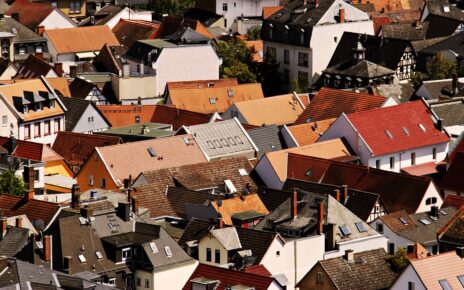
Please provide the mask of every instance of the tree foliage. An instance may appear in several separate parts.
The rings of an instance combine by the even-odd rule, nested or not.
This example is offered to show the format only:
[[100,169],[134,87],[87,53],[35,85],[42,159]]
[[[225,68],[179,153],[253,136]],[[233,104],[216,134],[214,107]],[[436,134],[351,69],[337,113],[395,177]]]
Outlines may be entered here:
[[13,195],[22,196],[23,195],[26,188],[22,178],[16,176],[14,170],[6,170],[0,173],[0,195],[4,193],[5,193]]
[[163,19],[164,15],[174,16],[178,16],[181,10],[179,3],[177,0],[152,0],[147,4],[146,9],[154,12],[154,19],[157,20],[161,21]]
[[409,264],[409,260],[407,254],[407,250],[404,248],[400,248],[392,255],[387,256],[387,261],[390,265],[392,270],[397,273],[399,273],[403,271]]
[[259,40],[261,39],[260,34],[261,30],[261,26],[257,25],[259,26],[255,26],[249,29],[248,29],[247,33],[249,41],[250,40]]
[[411,75],[410,79],[409,81],[412,86],[416,89],[420,87],[422,85],[423,81],[423,77],[421,73],[419,72],[413,72]]
[[427,69],[430,79],[434,80],[437,79],[442,79],[449,78],[454,74],[455,74],[457,69],[456,67],[456,63],[455,63],[444,58],[443,54],[440,53],[433,57],[433,59],[427,65]]

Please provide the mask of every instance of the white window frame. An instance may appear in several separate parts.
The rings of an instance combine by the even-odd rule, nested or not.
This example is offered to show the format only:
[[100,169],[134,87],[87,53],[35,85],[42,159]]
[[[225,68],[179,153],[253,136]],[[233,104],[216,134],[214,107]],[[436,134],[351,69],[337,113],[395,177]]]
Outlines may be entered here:
[[121,261],[124,262],[130,260],[132,258],[132,254],[131,249],[130,247],[126,248],[123,248],[121,251]]

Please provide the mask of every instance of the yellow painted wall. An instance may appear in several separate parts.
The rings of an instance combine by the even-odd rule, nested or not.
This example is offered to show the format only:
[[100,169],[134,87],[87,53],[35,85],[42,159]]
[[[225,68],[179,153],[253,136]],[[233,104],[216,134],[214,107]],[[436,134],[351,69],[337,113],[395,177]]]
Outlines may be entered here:
[[[70,13],[70,9],[69,11],[70,5],[70,0],[57,0],[57,4],[58,4],[57,8],[58,8],[65,14],[69,17],[72,18],[78,18],[85,17],[86,15],[86,0],[81,0],[81,13]],[[47,2],[50,6],[52,1],[47,1]]]
[[62,175],[64,176],[73,177],[74,175],[70,168],[65,164],[64,160],[58,160],[56,161],[50,161],[46,162],[45,167],[45,175],[56,174]]

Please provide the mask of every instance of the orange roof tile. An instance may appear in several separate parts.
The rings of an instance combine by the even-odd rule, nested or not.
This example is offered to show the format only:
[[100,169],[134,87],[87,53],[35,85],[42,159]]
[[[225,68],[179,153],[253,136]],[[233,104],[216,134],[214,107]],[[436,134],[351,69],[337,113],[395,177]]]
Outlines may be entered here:
[[[408,229],[416,228],[417,226],[410,216],[409,215],[404,209],[400,211],[381,216],[380,218],[384,223],[386,225],[394,232],[398,232],[403,230]],[[407,223],[403,223],[400,219],[401,218]]]
[[[221,113],[225,112],[233,103],[237,102],[265,98],[260,83],[253,83],[249,84],[243,84],[235,86],[221,87],[217,88],[215,87],[192,89],[169,90],[169,98],[173,104],[178,108],[203,113],[212,113],[216,112]],[[228,96],[230,91],[234,96]]]
[[209,80],[203,80],[185,81],[167,82],[166,86],[168,91],[172,90],[187,89],[203,88],[212,87],[218,88],[219,87],[224,87],[237,86],[238,82],[236,78],[225,78],[227,79]]
[[246,121],[246,123],[257,126],[266,125],[281,125],[293,123],[303,111],[304,109],[301,102],[295,98],[292,94],[286,94],[288,95],[277,96],[239,102],[234,103],[235,108],[238,109]]
[[422,259],[427,257],[431,255],[430,252],[419,243],[415,242],[417,243],[414,243],[414,251],[411,253],[407,254],[409,259],[412,260]]
[[110,46],[119,46],[120,44],[115,36],[108,26],[104,25],[99,25],[95,26],[81,27],[74,28],[54,29],[46,30],[44,34],[53,46],[58,54],[98,51],[106,44]]
[[430,163],[426,163],[414,166],[406,167],[402,168],[401,170],[406,173],[412,175],[420,176],[424,176],[433,174],[438,173],[437,166],[438,165],[434,162],[428,162]]
[[382,26],[383,25],[389,24],[392,23],[392,19],[390,17],[386,16],[377,16],[372,18],[374,26],[374,32],[376,36],[379,33]]
[[156,106],[154,105],[144,105],[140,106],[136,105],[101,105],[97,107],[104,116],[110,123],[113,128],[117,128],[132,125],[136,123],[136,117],[139,117],[141,123],[151,122]]
[[48,78],[46,79],[47,81],[50,85],[57,93],[59,95],[61,95],[65,97],[70,97],[71,95],[71,93],[69,87],[68,79],[64,77],[59,77],[57,78]]
[[299,146],[303,146],[315,143],[319,138],[332,124],[336,119],[334,118],[329,119],[308,123],[301,124],[297,125],[293,125],[288,127],[292,135],[297,141]]
[[253,57],[253,61],[256,62],[262,62],[263,60],[263,51],[264,47],[263,42],[262,40],[256,40],[254,41],[245,41],[246,44],[249,49],[253,49],[254,50]]
[[249,211],[254,211],[261,214],[265,215],[269,215],[269,212],[260,198],[258,194],[254,193],[240,197],[236,197],[222,200],[222,205],[218,207],[217,201],[212,202],[213,207],[215,208],[217,212],[221,214],[224,224],[228,225],[232,225],[232,215]]
[[266,19],[270,17],[270,16],[284,8],[284,6],[273,6],[269,7],[263,7],[263,19]]
[[[143,171],[147,171],[198,163],[207,161],[203,153],[194,138],[190,135],[180,135],[178,136],[168,137],[143,141],[114,145],[103,147],[97,147],[96,150],[115,180],[116,183],[122,185],[122,181],[130,175],[136,176]],[[152,148],[156,153],[158,157],[152,157],[148,151],[148,148]],[[189,144],[184,143],[184,136],[190,140]]]

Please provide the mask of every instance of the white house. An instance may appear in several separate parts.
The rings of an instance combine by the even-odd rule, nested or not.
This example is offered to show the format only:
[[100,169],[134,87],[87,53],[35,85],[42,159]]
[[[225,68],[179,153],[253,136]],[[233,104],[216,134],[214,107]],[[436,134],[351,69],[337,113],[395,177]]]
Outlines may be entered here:
[[2,120],[0,130],[0,136],[8,137],[13,136],[20,140],[26,140],[45,144],[52,145],[59,131],[64,131],[65,111],[67,110],[65,106],[57,96],[54,90],[48,83],[45,78],[41,77],[37,79],[5,85],[0,87],[0,112]]
[[[134,20],[142,20],[152,22],[152,11],[140,10],[133,10],[128,7],[124,7],[117,13],[113,14],[110,19],[104,18],[105,23],[103,24],[112,29],[116,26],[121,19]],[[114,10],[114,5],[109,5],[104,7],[96,13],[96,15],[100,14],[104,14],[106,7]],[[92,16],[90,16],[90,21],[92,21]],[[100,25],[100,23],[96,23],[96,25]]]
[[445,158],[448,150],[449,136],[444,132],[442,120],[434,120],[426,105],[421,101],[415,101],[391,107],[381,108],[349,114],[342,114],[324,133],[319,139],[318,142],[336,138],[344,137],[360,158],[362,164],[379,169],[400,172],[402,168],[440,162]]
[[66,119],[65,124],[65,130],[77,133],[90,133],[103,131],[109,129],[111,125],[101,112],[97,108],[96,104],[90,101],[77,98],[66,97],[62,97],[61,100],[68,109],[65,114]]
[[[135,75],[156,75],[155,81],[151,84],[154,92],[154,97],[159,97],[164,93],[167,82],[180,81],[207,80],[215,80],[219,79],[219,68],[222,63],[222,59],[218,57],[210,42],[210,40],[188,27],[164,39],[145,40],[137,41],[128,51],[124,57],[130,65],[130,73],[123,71],[122,76]],[[134,100],[138,97],[134,91]]]
[[280,70],[283,74],[285,81],[289,83],[296,80],[309,85],[315,82],[329,63],[341,37],[345,31],[370,35],[374,35],[373,22],[369,18],[368,14],[354,7],[347,2],[340,0],[329,0],[319,1],[293,1],[284,8],[263,21],[261,35],[264,41],[264,51],[274,55],[280,65]]

